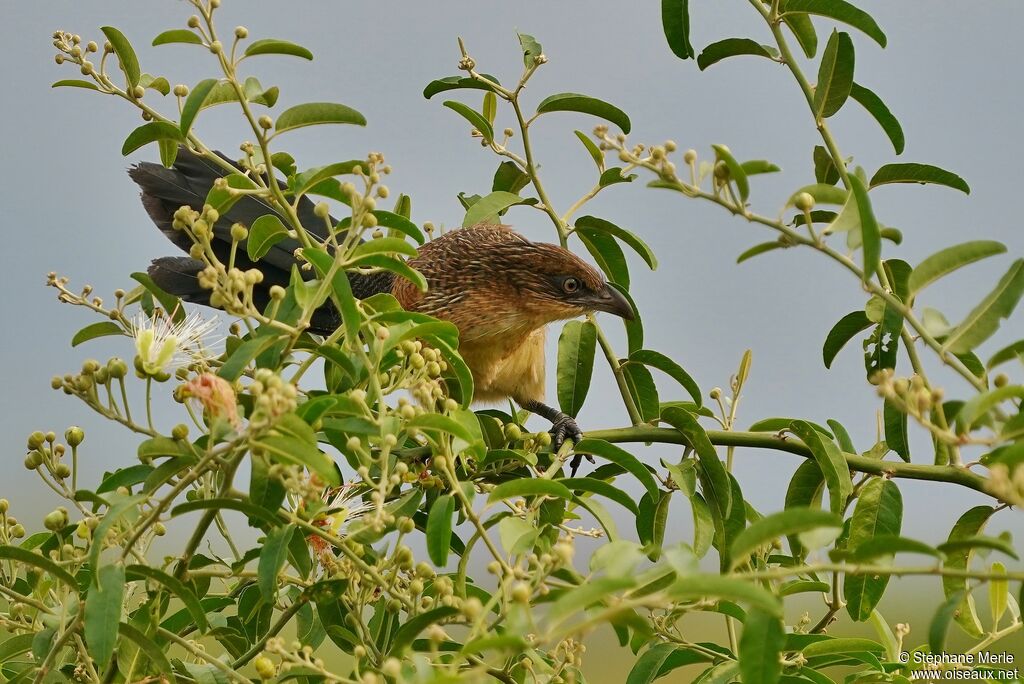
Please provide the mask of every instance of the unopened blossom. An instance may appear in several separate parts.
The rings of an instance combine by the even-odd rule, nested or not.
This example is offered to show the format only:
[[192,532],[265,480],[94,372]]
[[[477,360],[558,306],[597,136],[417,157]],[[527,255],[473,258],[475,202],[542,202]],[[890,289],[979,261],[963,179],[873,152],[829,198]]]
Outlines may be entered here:
[[223,419],[237,429],[240,425],[235,389],[227,380],[208,372],[197,375],[181,388],[181,396],[195,400],[202,406],[204,413],[208,419]]

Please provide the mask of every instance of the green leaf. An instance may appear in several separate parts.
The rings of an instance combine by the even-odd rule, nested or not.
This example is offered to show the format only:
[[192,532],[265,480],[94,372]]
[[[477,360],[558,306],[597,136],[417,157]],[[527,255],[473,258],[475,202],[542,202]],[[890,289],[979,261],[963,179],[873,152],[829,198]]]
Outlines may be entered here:
[[202,38],[192,31],[185,29],[166,30],[153,39],[152,46],[157,46],[167,44],[173,44],[177,43],[184,44],[202,44]]
[[970,351],[989,338],[998,329],[1001,319],[1009,317],[1024,293],[1024,259],[1017,259],[993,290],[965,318],[944,341],[943,348],[948,351],[957,354]]
[[283,568],[288,557],[288,546],[296,529],[295,525],[290,524],[273,528],[267,534],[260,552],[257,573],[257,583],[264,602],[271,605],[277,600],[278,576]]
[[[256,77],[248,77],[243,85],[243,94],[247,102],[270,107],[274,106],[279,96],[279,90],[276,86],[264,90]],[[233,84],[225,80],[220,80],[211,91],[203,104],[202,109],[221,104],[238,101],[238,94]]]
[[494,138],[493,127],[482,114],[461,102],[448,100],[442,103],[444,106],[458,113],[470,123],[482,136],[485,142],[490,143]]
[[97,91],[100,89],[93,83],[88,81],[77,79],[64,79],[53,83],[50,88],[67,87],[73,87]]
[[627,263],[622,249],[610,234],[589,228],[577,228],[575,234],[583,243],[609,281],[616,283],[628,289],[630,281]]
[[747,176],[780,172],[781,168],[772,162],[765,160],[749,160],[741,163],[741,167]]
[[161,585],[182,603],[191,616],[195,624],[201,632],[205,632],[209,625],[205,613],[199,600],[194,591],[180,580],[155,567],[138,564],[127,566],[125,576],[127,582],[139,579],[151,580]]
[[246,253],[252,261],[257,261],[263,258],[275,244],[288,237],[288,231],[277,214],[266,214],[256,219],[250,228],[246,244]]
[[823,361],[826,368],[830,368],[837,354],[847,342],[859,333],[873,325],[863,310],[849,313],[837,322],[827,335],[823,348]]
[[381,237],[369,240],[357,246],[352,255],[353,259],[357,261],[366,256],[374,254],[388,254],[392,255],[396,253],[410,257],[414,257],[418,254],[416,249],[402,238],[398,238]]
[[244,54],[245,58],[257,55],[272,54],[287,55],[294,56],[309,60],[313,60],[313,54],[306,48],[300,45],[287,41],[276,39],[263,39],[255,41],[246,47]]
[[907,463],[911,461],[907,430],[908,426],[908,416],[890,401],[886,400],[883,407],[883,413],[884,433],[886,444]]
[[499,213],[514,205],[523,203],[524,199],[518,195],[509,192],[497,191],[489,194],[472,205],[467,212],[462,223],[465,228],[483,224],[490,224],[497,220]]
[[583,491],[599,495],[617,502],[635,515],[639,514],[636,502],[627,494],[606,481],[588,477],[571,477],[562,479],[558,481],[574,492]]
[[523,53],[524,66],[529,69],[537,64],[536,60],[543,54],[542,46],[532,35],[520,33],[516,33]]
[[536,478],[524,478],[504,482],[493,489],[488,496],[488,504],[511,498],[534,496],[550,496],[568,500],[572,499],[572,494],[566,486],[556,481]]
[[[441,92],[456,89],[472,89],[489,91],[493,89],[479,80],[469,77],[455,76],[451,76],[432,81],[426,86],[423,92],[423,96],[428,99]],[[483,77],[494,83],[499,83],[498,79],[488,74],[479,74]]]
[[667,423],[680,432],[697,454],[701,467],[699,475],[704,496],[709,506],[717,513],[720,520],[727,520],[733,506],[743,506],[743,501],[732,501],[732,488],[728,474],[708,436],[694,415],[680,408],[670,407],[664,410],[661,417]]
[[637,178],[637,174],[633,174],[623,175],[622,167],[610,167],[602,172],[599,178],[598,184],[601,188],[620,183],[627,183],[631,182]]
[[1001,349],[993,355],[987,362],[986,367],[991,369],[1008,361],[1024,358],[1024,340],[1019,340]]
[[191,501],[175,506],[171,511],[172,518],[199,510],[233,510],[244,514],[252,521],[260,521],[271,526],[280,526],[281,521],[276,514],[247,500],[243,500],[220,498],[213,499],[202,499]]
[[124,335],[125,332],[122,327],[112,321],[103,321],[91,324],[79,330],[74,336],[71,341],[71,346],[74,347],[86,341],[100,337],[116,335]]
[[648,468],[639,461],[635,456],[616,446],[602,440],[585,438],[576,445],[574,449],[575,453],[586,454],[593,454],[618,465],[638,479],[644,486],[648,494],[655,500],[660,500],[660,491],[657,482]]
[[[500,540],[503,548],[510,554],[525,553],[533,547],[540,533],[539,529],[529,522],[521,518],[510,516],[501,519],[498,524]],[[429,535],[428,537],[428,550],[429,548]],[[432,507],[431,515],[434,509]]]
[[395,633],[390,648],[390,655],[400,655],[406,648],[412,644],[416,636],[429,626],[440,622],[458,613],[456,608],[449,606],[441,606],[418,614],[401,625]]
[[687,598],[716,597],[747,604],[772,616],[782,618],[782,605],[778,598],[769,592],[748,581],[732,577],[707,574],[697,574],[680,577],[666,592],[673,598]]
[[679,647],[671,643],[658,643],[645,650],[637,659],[626,678],[626,684],[649,684],[662,674],[662,666],[666,661]]
[[720,61],[729,57],[744,55],[759,56],[771,59],[777,57],[777,51],[747,38],[728,38],[711,44],[705,47],[697,58],[697,64],[700,70],[704,70],[708,67]]
[[629,363],[640,363],[662,371],[678,382],[688,393],[698,407],[702,406],[702,394],[700,388],[688,373],[672,359],[657,351],[641,349],[631,353],[629,357]]
[[943,554],[931,546],[920,541],[894,535],[880,534],[874,537],[866,539],[855,548],[846,553],[844,557],[853,562],[869,562],[877,558],[885,556],[892,556],[898,553],[915,553],[927,555],[940,559],[944,558]]
[[292,107],[282,112],[275,123],[276,133],[308,126],[324,124],[351,124],[365,126],[367,121],[361,113],[343,104],[319,102],[321,103],[306,103]]
[[217,80],[211,78],[199,82],[189,93],[183,105],[179,125],[179,129],[183,137],[187,137],[192,127],[196,116],[203,106],[213,89],[217,84]]
[[859,217],[862,244],[864,280],[868,280],[880,269],[881,245],[880,229],[875,217],[868,195],[868,191],[859,177],[850,174],[851,194],[851,199],[855,200]]
[[[969,591],[968,578],[944,576],[942,580],[944,594],[952,605],[957,623],[972,637],[981,638],[984,632],[976,611],[974,601]],[[960,516],[949,534],[947,542],[956,542],[977,536],[981,533],[995,509],[989,506],[975,506]],[[967,570],[970,566],[974,550],[971,546],[955,550],[948,555],[944,568],[954,570]],[[945,626],[941,632],[945,635]]]
[[[822,494],[824,487],[824,477],[816,461],[809,459],[800,464],[796,470],[787,488],[784,505],[786,509],[806,507],[820,508]],[[790,535],[788,539],[793,556],[802,558],[807,552],[797,535]]]
[[945,542],[935,547],[941,552],[951,555],[964,550],[984,549],[995,550],[1002,552],[1015,560],[1019,560],[1017,553],[1007,541],[1001,538],[978,535],[979,536],[966,537]]
[[761,518],[742,531],[731,543],[730,556],[733,570],[741,564],[748,562],[750,554],[765,545],[782,536],[791,535],[825,527],[840,529],[843,524],[842,517],[833,513],[802,507],[793,507]]
[[84,609],[84,633],[90,656],[104,668],[112,657],[116,643],[125,591],[125,568],[119,562],[99,567],[96,573],[97,581],[89,586],[86,597]]
[[833,31],[824,51],[818,73],[818,81],[814,90],[814,109],[816,117],[822,119],[830,117],[839,111],[849,96],[852,88],[855,60],[855,54],[852,40],[848,33]]
[[809,59],[815,57],[818,42],[815,29],[810,17],[805,14],[783,14],[781,18],[790,29],[794,35],[804,52],[805,56]]
[[109,41],[118,60],[120,68],[124,72],[129,87],[133,88],[138,85],[141,74],[139,63],[135,52],[127,38],[116,27],[106,26],[100,29]]
[[843,638],[834,638],[811,642],[800,651],[808,658],[834,654],[863,652],[880,654],[884,652],[884,646],[874,640],[856,637],[847,637]]
[[[892,481],[882,478],[873,478],[861,489],[851,521],[847,547],[855,552],[860,545],[878,536],[898,536],[901,529],[903,509],[902,497],[898,488]],[[868,619],[884,592],[889,580],[889,575],[850,575],[844,577],[843,588],[848,612],[855,621],[864,621]]]
[[879,124],[891,142],[897,155],[902,154],[905,146],[905,139],[903,130],[899,122],[882,100],[872,91],[853,81],[850,93],[850,97],[860,104]]
[[[340,310],[348,339],[357,342],[359,338],[360,325],[362,317],[351,288],[347,274],[339,270],[332,279],[333,297]],[[308,249],[303,249],[303,254],[314,266],[321,278],[325,277],[333,265],[334,257],[329,255],[322,249]]]
[[577,416],[586,398],[590,385],[596,347],[597,332],[596,327],[591,321],[568,321],[563,328],[558,341],[557,384],[557,395],[561,410],[573,417]]
[[169,683],[173,684],[177,681],[170,661],[161,646],[155,642],[143,632],[129,624],[121,622],[118,626],[118,631],[121,636],[134,643],[149,660],[151,665],[161,675],[160,679]]
[[956,174],[932,165],[917,163],[896,163],[883,165],[871,178],[870,185],[871,189],[885,184],[898,183],[938,184],[962,191],[966,194],[970,194],[969,184]]
[[655,270],[658,264],[657,259],[652,249],[640,238],[631,232],[603,219],[587,215],[578,218],[575,222],[575,227],[593,231],[599,231],[611,234],[632,248],[645,262],[651,270]]
[[452,519],[456,506],[456,500],[450,495],[441,495],[434,501],[429,510],[425,531],[427,551],[432,563],[441,568],[447,564],[451,544],[452,530]]
[[31,566],[48,573],[55,579],[65,583],[69,588],[77,589],[78,584],[74,576],[46,556],[24,548],[4,545],[0,545],[0,558]]
[[495,173],[492,183],[492,191],[506,191],[517,195],[530,181],[529,177],[515,162],[509,161],[503,161],[499,166]]
[[662,26],[665,37],[671,51],[678,57],[685,60],[694,57],[695,53],[690,41],[690,22],[688,8],[688,0],[661,0],[661,12]]
[[886,37],[871,15],[843,0],[787,0],[785,8],[785,15],[801,13],[823,16],[854,27],[871,37],[882,47],[886,47]]
[[786,245],[776,240],[774,241],[760,243],[752,247],[740,254],[737,258],[736,263],[738,264],[764,253],[786,247]]
[[712,147],[716,155],[716,159],[725,163],[729,170],[730,178],[736,185],[741,201],[746,201],[749,196],[749,183],[745,172],[742,166],[733,156],[727,146],[713,143]]
[[965,601],[971,598],[962,591],[949,596],[945,602],[936,610],[929,627],[929,646],[932,653],[939,654],[943,653],[945,649],[945,644],[948,628],[953,619],[958,617]]
[[912,297],[930,284],[964,266],[994,255],[1005,253],[1008,249],[1002,243],[988,240],[966,242],[946,248],[926,258],[911,272],[908,285],[909,295]]
[[406,423],[407,427],[425,431],[443,432],[451,435],[456,438],[470,443],[474,441],[474,437],[466,427],[451,417],[439,414],[424,413],[410,420]]
[[594,161],[599,171],[603,171],[604,167],[604,154],[592,140],[586,134],[576,129],[574,132],[576,136],[581,142]]
[[541,114],[558,111],[569,111],[589,114],[605,120],[616,125],[625,133],[629,134],[631,126],[629,118],[623,111],[611,104],[596,98],[576,93],[559,93],[550,96],[541,101],[537,108],[537,114]]
[[218,376],[232,382],[238,379],[251,361],[275,344],[280,338],[273,334],[265,334],[256,336],[240,344],[230,355],[218,371]]
[[771,614],[758,609],[753,609],[747,613],[739,645],[739,662],[744,684],[774,684],[780,680],[782,665],[780,656],[785,643],[785,633],[782,621],[777,614]]
[[566,591],[552,604],[548,615],[552,625],[557,625],[575,613],[604,600],[612,595],[636,586],[637,580],[632,576],[619,576],[617,577],[602,577],[590,580],[581,585]]
[[[1009,582],[1005,579],[993,579],[989,581],[988,593],[993,630],[998,627],[1000,621],[1007,609],[1009,601]],[[1006,569],[1003,563],[997,562],[993,562],[990,569],[993,574],[1006,576]]]
[[152,121],[136,128],[128,135],[123,144],[121,152],[125,156],[150,143],[162,140],[168,140],[178,143],[184,142],[184,137],[178,127],[168,122],[158,121]]
[[291,436],[275,435],[268,435],[252,441],[252,448],[265,451],[271,458],[280,462],[289,463],[302,466],[317,474],[327,483],[336,486],[340,485],[340,475],[336,464],[333,459],[314,446]]
[[787,207],[793,206],[797,197],[802,193],[808,193],[814,198],[817,204],[826,204],[843,205],[848,201],[849,194],[846,190],[827,183],[816,183],[801,188],[792,194],[787,202]]
[[791,429],[810,449],[815,460],[823,473],[829,493],[830,505],[830,510],[834,513],[841,515],[846,508],[846,504],[853,491],[849,468],[844,457],[834,442],[825,438],[806,421],[798,420],[792,423]]

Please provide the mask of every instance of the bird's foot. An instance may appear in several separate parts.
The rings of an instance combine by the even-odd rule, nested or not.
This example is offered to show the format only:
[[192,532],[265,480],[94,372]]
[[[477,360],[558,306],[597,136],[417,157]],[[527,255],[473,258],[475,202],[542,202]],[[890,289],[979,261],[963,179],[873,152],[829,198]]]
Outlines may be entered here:
[[563,413],[553,420],[550,432],[552,439],[552,451],[558,452],[563,444],[568,439],[575,443],[581,441],[583,437],[582,431],[574,419],[568,415]]

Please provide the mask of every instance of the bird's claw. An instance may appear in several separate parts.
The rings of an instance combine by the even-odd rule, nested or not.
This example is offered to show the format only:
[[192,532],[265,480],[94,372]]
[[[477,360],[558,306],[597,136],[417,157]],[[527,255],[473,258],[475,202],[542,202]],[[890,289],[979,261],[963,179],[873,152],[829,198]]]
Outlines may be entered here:
[[575,444],[583,439],[583,435],[582,431],[574,419],[566,414],[553,421],[551,430],[549,431],[552,438],[552,450],[557,453],[568,438]]

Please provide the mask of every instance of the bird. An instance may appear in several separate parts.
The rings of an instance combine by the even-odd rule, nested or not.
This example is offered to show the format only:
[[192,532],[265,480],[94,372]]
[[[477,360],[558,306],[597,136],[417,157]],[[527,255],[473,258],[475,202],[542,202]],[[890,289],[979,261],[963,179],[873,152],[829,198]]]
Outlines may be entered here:
[[[630,320],[636,315],[629,301],[592,266],[569,250],[557,245],[531,241],[508,226],[489,223],[450,230],[422,245],[407,264],[421,273],[429,286],[423,292],[409,280],[389,272],[347,274],[354,294],[359,299],[390,292],[406,310],[423,313],[451,322],[459,331],[459,352],[473,375],[475,402],[492,402],[511,399],[524,409],[551,422],[552,447],[557,451],[567,438],[577,443],[584,436],[575,418],[545,403],[545,335],[548,324],[602,311]],[[227,173],[224,167],[182,145],[171,168],[145,161],[128,168],[131,179],[139,186],[144,209],[160,231],[186,253],[193,246],[190,236],[173,227],[174,213],[184,205],[200,212],[215,181]],[[200,286],[198,276],[206,264],[191,257],[178,256],[154,258],[147,272],[159,288],[186,301],[209,306],[211,291]],[[251,262],[244,248],[235,251],[235,264],[239,269],[259,268],[265,276],[254,294],[266,303],[272,285],[287,286],[299,243],[289,238],[276,243],[258,263]],[[266,200],[249,195],[236,202],[212,225],[214,253],[225,263],[232,247],[231,227],[237,222],[249,227],[259,217],[276,211]],[[327,238],[325,220],[315,215],[313,201],[304,195],[297,204],[297,215],[305,230],[322,241]],[[310,332],[328,335],[343,323],[340,315],[329,300],[311,317]],[[221,159],[241,171],[239,166],[218,151]]]

